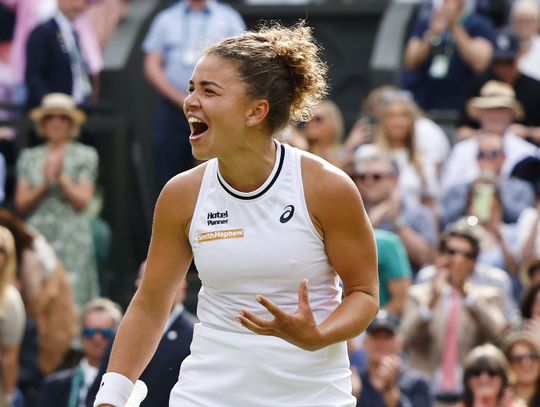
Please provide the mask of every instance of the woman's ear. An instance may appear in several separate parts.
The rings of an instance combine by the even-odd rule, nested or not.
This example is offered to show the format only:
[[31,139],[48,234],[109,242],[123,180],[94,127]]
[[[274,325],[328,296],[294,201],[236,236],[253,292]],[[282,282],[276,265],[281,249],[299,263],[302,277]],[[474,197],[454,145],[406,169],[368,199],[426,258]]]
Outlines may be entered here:
[[263,122],[267,116],[269,112],[269,102],[265,99],[258,99],[253,101],[246,115],[246,123],[248,127],[256,126]]

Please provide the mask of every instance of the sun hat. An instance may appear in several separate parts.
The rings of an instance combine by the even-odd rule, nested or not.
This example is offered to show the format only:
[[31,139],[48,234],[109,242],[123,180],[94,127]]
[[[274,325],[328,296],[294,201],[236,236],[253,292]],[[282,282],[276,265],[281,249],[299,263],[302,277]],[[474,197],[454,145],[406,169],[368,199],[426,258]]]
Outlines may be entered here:
[[524,114],[522,106],[520,102],[516,100],[514,89],[509,85],[499,81],[491,80],[484,84],[480,91],[480,96],[478,97],[471,98],[467,105],[467,111],[470,117],[474,119],[478,119],[479,109],[499,108],[503,107],[512,109],[516,119],[521,119]]
[[63,93],[50,93],[43,97],[41,105],[30,112],[30,118],[34,121],[37,131],[40,135],[44,135],[43,126],[43,119],[47,116],[53,114],[62,114],[67,116],[73,121],[73,128],[72,135],[75,136],[78,134],[80,126],[86,121],[86,116],[84,112],[77,108],[75,101],[71,96]]

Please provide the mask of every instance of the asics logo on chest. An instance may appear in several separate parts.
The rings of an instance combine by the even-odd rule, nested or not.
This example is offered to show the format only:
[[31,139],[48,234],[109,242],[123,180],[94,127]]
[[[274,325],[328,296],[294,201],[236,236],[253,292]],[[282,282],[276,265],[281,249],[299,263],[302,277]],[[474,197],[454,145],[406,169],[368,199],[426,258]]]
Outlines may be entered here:
[[288,205],[284,207],[284,212],[280,217],[280,219],[279,219],[281,223],[286,223],[289,221],[290,221],[294,214],[295,208],[293,205]]

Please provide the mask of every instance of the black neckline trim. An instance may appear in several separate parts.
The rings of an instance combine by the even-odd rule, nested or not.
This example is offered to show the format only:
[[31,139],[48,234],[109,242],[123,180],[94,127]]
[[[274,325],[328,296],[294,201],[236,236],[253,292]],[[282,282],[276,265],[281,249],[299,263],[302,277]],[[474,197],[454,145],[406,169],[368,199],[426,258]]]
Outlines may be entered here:
[[277,180],[282,169],[284,161],[285,152],[285,148],[281,144],[277,144],[280,149],[280,153],[278,167],[271,181],[263,190],[256,194],[251,196],[246,196],[240,195],[231,190],[227,185],[223,182],[219,173],[217,175],[218,181],[224,190],[232,196],[238,199],[245,200],[250,200],[255,199],[261,196],[267,192],[274,184]]

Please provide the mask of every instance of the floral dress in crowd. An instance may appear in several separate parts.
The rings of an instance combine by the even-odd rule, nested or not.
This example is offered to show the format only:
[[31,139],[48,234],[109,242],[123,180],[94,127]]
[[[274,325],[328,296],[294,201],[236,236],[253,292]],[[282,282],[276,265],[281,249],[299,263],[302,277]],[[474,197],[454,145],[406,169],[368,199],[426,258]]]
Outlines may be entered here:
[[[44,197],[35,207],[27,218],[28,223],[42,233],[51,244],[71,277],[76,302],[81,306],[99,295],[99,288],[97,268],[89,218],[84,212],[77,212],[65,198],[58,185],[49,189]],[[65,148],[62,174],[74,182],[83,179],[94,185],[96,179],[98,167],[98,154],[94,148],[74,141]],[[48,147],[44,145],[23,150],[17,164],[17,174],[18,180],[26,179],[32,187],[40,185],[44,179],[43,169]]]

